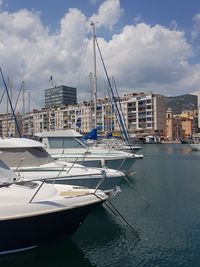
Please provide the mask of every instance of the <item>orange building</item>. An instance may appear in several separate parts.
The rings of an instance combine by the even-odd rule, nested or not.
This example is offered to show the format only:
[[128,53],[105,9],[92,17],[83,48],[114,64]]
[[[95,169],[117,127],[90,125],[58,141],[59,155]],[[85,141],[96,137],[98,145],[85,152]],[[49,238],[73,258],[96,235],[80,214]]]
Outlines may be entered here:
[[179,115],[173,115],[172,109],[170,108],[169,107],[166,113],[166,118],[165,135],[165,139],[171,141],[173,140],[186,139],[191,137],[193,133],[193,128],[195,116],[196,113],[193,111],[185,111],[183,112]]

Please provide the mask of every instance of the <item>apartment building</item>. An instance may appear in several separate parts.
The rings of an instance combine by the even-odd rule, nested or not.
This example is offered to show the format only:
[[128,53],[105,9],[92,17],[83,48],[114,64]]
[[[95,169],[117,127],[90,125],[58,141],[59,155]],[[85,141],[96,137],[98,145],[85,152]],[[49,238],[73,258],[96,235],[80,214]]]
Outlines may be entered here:
[[16,116],[17,124],[16,124],[14,119],[12,115],[10,114],[3,114],[1,115],[0,116],[0,136],[3,137],[20,137],[20,134],[21,136],[23,131],[22,127],[23,123],[22,122],[22,116],[23,115],[19,114],[14,115]]
[[126,95],[122,101],[122,108],[126,122],[128,126],[128,131],[135,133],[142,133],[155,134],[162,135],[165,127],[165,118],[166,112],[165,97],[161,95],[150,93],[142,93],[140,94]]
[[36,133],[38,132],[54,130],[67,129],[76,129],[77,131],[77,125],[76,125],[78,120],[81,116],[81,106],[79,105],[69,105],[71,106],[66,106],[55,108],[56,107],[48,109],[44,108],[41,110],[33,110],[33,112],[25,114],[23,117],[23,135],[26,136],[32,136]]

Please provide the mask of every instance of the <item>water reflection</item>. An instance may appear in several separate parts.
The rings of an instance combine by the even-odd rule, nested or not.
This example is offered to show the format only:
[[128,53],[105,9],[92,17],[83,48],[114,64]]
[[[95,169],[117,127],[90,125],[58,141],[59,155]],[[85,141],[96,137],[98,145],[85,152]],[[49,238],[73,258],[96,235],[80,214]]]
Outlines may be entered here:
[[[100,207],[99,209],[95,210],[95,213],[90,214],[86,222],[80,230],[76,234],[74,239],[79,248],[83,251],[85,255],[89,260],[91,264],[95,264],[98,266],[117,266],[121,266],[121,264],[124,260],[125,257],[127,263],[131,257],[130,252],[138,245],[140,241],[136,238],[134,234],[130,232],[120,220],[112,215],[109,211]],[[96,218],[102,218],[99,220]]]
[[168,145],[162,144],[160,148],[160,150],[166,152],[170,154],[179,153],[183,154],[187,154],[191,153],[192,150],[191,149],[189,146],[190,145],[176,144],[172,145]]
[[66,266],[79,266],[88,267],[95,266],[90,264],[90,263],[84,256],[83,252],[76,245],[72,239],[68,239],[62,241],[47,245],[37,247],[37,248],[21,253],[12,254],[1,257],[0,262],[0,267],[26,266],[32,267],[39,266],[45,267]]

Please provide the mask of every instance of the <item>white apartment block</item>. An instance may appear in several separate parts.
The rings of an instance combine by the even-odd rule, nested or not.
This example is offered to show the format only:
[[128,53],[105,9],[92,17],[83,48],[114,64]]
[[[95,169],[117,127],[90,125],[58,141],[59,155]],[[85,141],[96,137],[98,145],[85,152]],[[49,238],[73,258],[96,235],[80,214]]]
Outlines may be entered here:
[[157,133],[158,134],[162,134],[164,130],[165,126],[166,107],[165,104],[165,97],[163,96],[151,93],[143,93],[139,94],[131,94],[124,96],[121,104],[128,130],[131,132],[136,133],[134,132],[140,133],[144,132],[145,133],[153,134]]

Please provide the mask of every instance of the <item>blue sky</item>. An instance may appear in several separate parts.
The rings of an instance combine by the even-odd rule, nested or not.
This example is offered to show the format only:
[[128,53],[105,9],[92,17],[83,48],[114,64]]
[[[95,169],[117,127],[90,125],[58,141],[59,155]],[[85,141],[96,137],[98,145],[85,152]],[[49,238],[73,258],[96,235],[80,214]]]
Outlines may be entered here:
[[[148,23],[153,24],[160,24],[170,26],[172,20],[175,20],[180,27],[180,28],[190,30],[193,24],[192,17],[196,14],[200,12],[200,5],[199,1],[195,0],[130,0],[121,0],[121,6],[125,11],[125,15],[122,19],[122,23],[126,24],[133,23],[135,18],[139,16]],[[82,10],[87,16],[91,15],[97,10],[99,5],[104,1],[100,0],[93,1],[89,0],[57,0],[59,1],[51,0],[53,1],[45,0],[8,0],[3,2],[3,9],[11,12],[15,12],[23,8],[26,8],[30,10],[33,9],[41,11],[41,17],[44,23],[55,29],[57,25],[58,26],[61,16],[62,18],[69,8],[78,8]]]
[[[192,31],[193,23],[192,19],[195,14],[200,13],[200,5],[199,1],[195,0],[130,0],[122,0],[120,3],[122,8],[124,9],[124,15],[120,22],[122,26],[126,24],[134,23],[135,18],[139,17],[147,23],[152,25],[159,24],[167,26],[165,27],[170,27],[172,21],[176,21],[179,28],[188,32]],[[44,24],[48,26],[53,30],[55,30],[59,23],[61,17],[63,17],[69,8],[77,8],[83,11],[84,15],[91,16],[95,12],[96,12],[100,4],[105,1],[99,0],[94,1],[88,0],[60,0],[56,1],[42,0],[5,0],[3,6],[4,10],[11,12],[15,12],[21,9],[26,8],[30,10],[33,9],[41,11],[41,17]]]
[[[2,67],[6,75],[12,77],[14,87],[19,88],[21,80],[25,80],[28,90],[35,92],[40,96],[39,100],[33,92],[32,95],[33,106],[42,106],[44,89],[49,87],[48,78],[53,74],[55,85],[64,84],[78,87],[79,100],[87,99],[90,90],[88,80],[89,72],[92,72],[92,53],[90,20],[98,21],[96,32],[110,75],[114,75],[121,94],[136,91],[150,91],[166,95],[178,95],[186,93],[192,93],[200,89],[200,52],[199,48],[200,34],[200,2],[196,0],[96,0],[59,0],[55,1],[43,0],[0,0],[0,55]],[[100,66],[99,69],[98,78],[99,96],[103,96],[102,85],[105,78]]]

